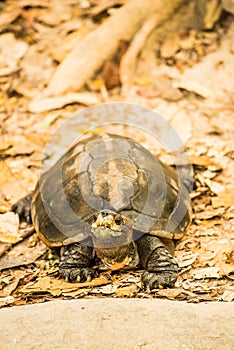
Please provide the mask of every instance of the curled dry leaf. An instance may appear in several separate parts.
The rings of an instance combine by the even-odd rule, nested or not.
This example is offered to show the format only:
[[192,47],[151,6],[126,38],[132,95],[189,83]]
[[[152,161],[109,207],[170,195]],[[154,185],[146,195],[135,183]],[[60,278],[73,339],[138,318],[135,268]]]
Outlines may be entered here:
[[21,238],[19,234],[19,219],[18,214],[16,214],[12,212],[9,212],[4,214],[0,214],[0,241],[4,243],[8,243],[13,244],[18,242],[22,239]]

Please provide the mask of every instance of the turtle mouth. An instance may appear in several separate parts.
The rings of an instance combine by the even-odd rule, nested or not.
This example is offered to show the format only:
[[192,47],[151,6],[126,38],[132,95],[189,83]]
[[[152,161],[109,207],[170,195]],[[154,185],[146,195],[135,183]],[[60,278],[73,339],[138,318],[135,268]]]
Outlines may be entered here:
[[93,222],[91,225],[91,232],[93,239],[95,247],[102,247],[104,248],[122,246],[128,244],[132,239],[132,229],[131,225],[130,220],[126,218],[119,214],[113,212],[107,211],[102,211],[95,217]]

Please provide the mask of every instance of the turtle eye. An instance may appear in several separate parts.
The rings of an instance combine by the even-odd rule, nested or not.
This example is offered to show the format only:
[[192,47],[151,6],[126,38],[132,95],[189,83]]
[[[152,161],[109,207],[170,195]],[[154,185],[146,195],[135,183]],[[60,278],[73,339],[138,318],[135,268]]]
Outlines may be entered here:
[[118,225],[122,224],[123,222],[122,218],[119,217],[115,219],[115,223]]

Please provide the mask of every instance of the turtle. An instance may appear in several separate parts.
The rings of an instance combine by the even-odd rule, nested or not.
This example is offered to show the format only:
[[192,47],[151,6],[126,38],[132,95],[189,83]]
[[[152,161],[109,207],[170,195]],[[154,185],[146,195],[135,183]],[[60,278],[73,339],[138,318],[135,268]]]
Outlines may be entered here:
[[[154,289],[172,287],[178,278],[178,265],[174,257],[175,243],[182,238],[189,226],[191,219],[190,193],[174,168],[166,164],[135,140],[121,135],[106,133],[100,134],[96,133],[85,137],[79,140],[50,168],[42,174],[31,197],[27,198],[16,203],[13,208],[21,217],[25,215],[28,219],[31,210],[31,218],[35,228],[41,238],[50,248],[57,247],[60,251],[59,272],[61,277],[69,282],[80,282],[89,281],[98,275],[99,271],[106,269],[113,270],[138,268],[143,270],[141,275],[142,287],[150,291]],[[29,210],[29,198],[32,204]]]

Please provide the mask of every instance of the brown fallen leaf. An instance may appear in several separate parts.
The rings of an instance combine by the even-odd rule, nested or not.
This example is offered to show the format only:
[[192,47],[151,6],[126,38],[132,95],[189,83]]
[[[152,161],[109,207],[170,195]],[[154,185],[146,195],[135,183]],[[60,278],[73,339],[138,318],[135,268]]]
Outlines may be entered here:
[[5,10],[5,11],[1,13],[0,18],[0,31],[3,31],[3,29],[8,27],[12,22],[16,20],[19,16],[21,12],[20,7],[15,7],[13,12],[10,8],[6,9]]
[[224,215],[225,209],[223,208],[217,208],[213,209],[212,206],[207,206],[204,211],[196,213],[195,214],[195,219],[202,220],[207,220],[211,219],[215,217],[222,217],[223,213]]
[[34,98],[29,104],[29,111],[35,113],[39,113],[64,107],[66,105],[74,103],[79,103],[87,106],[91,106],[97,104],[101,102],[98,96],[93,93],[85,92],[83,93],[69,93],[65,95],[56,97],[50,97]]
[[211,159],[205,156],[190,155],[190,160],[191,164],[199,166],[205,166],[203,167],[213,166],[214,168],[214,170],[222,170],[222,166],[218,164]]
[[193,271],[193,275],[194,279],[214,278],[219,278],[220,276],[219,272],[219,268],[217,267],[206,267],[208,268],[203,268],[197,269]]
[[131,298],[132,297],[136,294],[139,289],[136,285],[136,283],[135,285],[134,283],[130,285],[125,287],[121,287],[116,290],[116,296],[120,298],[123,297],[127,297]]
[[15,278],[12,282],[6,285],[0,292],[0,298],[3,297],[9,296],[17,287],[19,283],[20,279],[21,278]]
[[229,264],[225,263],[221,263],[219,264],[220,272],[220,276],[227,276],[231,274],[234,274],[234,263]]
[[70,292],[75,291],[80,288],[93,287],[107,284],[110,282],[105,276],[101,276],[97,278],[96,278],[89,282],[77,283],[73,283],[65,282],[64,280],[56,279],[55,279],[48,276],[40,278],[35,282],[31,282],[24,286],[19,289],[20,292],[25,294],[26,293],[31,293],[46,292],[51,294],[55,296],[58,296],[65,292],[67,293]]
[[118,285],[108,284],[106,285],[94,288],[93,287],[91,293],[93,294],[97,294],[108,295],[115,294],[118,287],[116,286]]
[[37,245],[34,247],[28,247],[28,240],[30,239],[25,239],[25,240],[19,243],[12,248],[8,254],[1,257],[0,260],[0,270],[1,270],[18,266],[25,265],[29,264],[37,260],[41,255],[45,253],[48,248],[42,241],[39,241]]
[[13,304],[15,300],[13,296],[5,296],[7,297],[0,298],[0,308],[7,305]]
[[19,234],[19,218],[18,214],[12,212],[8,212],[4,214],[0,214],[0,242],[12,244],[19,242],[21,238]]
[[171,288],[169,289],[165,289],[157,290],[156,294],[162,297],[165,297],[169,299],[174,299],[180,297],[184,299],[185,299],[187,294],[188,295],[195,297],[197,295],[193,293],[185,290],[182,288]]
[[28,47],[28,45],[26,42],[16,39],[13,33],[5,33],[0,36],[0,49],[1,53],[0,62],[0,68],[2,69],[7,68],[15,70],[19,61],[25,54]]
[[90,288],[83,288],[78,290],[67,292],[62,292],[62,296],[65,297],[74,298],[78,298],[79,296],[79,298],[83,297],[88,294],[89,294],[90,290]]
[[196,260],[198,256],[198,253],[188,252],[185,253],[185,254],[177,256],[177,260],[180,268],[184,268],[193,264]]
[[207,186],[208,186],[212,193],[216,194],[217,196],[218,194],[223,192],[225,188],[224,185],[223,185],[216,181],[212,181],[209,179],[205,179],[205,182]]
[[228,208],[234,205],[234,187],[232,188],[227,189],[224,191],[219,193],[217,197],[214,197],[210,200],[212,200],[212,205],[214,208],[218,208],[223,207]]
[[225,301],[230,302],[234,300],[234,288],[228,287],[227,286],[227,290],[225,290],[221,297],[222,300]]

